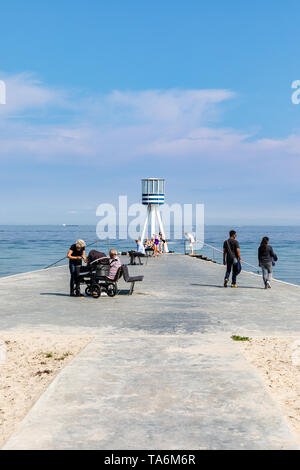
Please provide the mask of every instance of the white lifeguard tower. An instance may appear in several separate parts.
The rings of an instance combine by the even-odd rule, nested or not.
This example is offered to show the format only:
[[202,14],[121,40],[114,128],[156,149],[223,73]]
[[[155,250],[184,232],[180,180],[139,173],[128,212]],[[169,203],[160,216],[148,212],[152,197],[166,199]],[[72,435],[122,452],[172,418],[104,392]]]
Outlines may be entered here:
[[[151,222],[151,237],[156,236],[154,235],[159,232],[156,231],[156,221],[158,224],[159,229],[158,231],[162,233],[163,238],[165,238],[165,234],[160,213],[159,210],[159,206],[163,205],[165,201],[165,180],[161,178],[149,178],[145,179],[142,179],[142,204],[148,206],[147,210],[147,214],[142,234],[141,241],[143,243],[146,233],[149,219]],[[165,251],[168,252],[168,247],[166,242],[165,247]]]

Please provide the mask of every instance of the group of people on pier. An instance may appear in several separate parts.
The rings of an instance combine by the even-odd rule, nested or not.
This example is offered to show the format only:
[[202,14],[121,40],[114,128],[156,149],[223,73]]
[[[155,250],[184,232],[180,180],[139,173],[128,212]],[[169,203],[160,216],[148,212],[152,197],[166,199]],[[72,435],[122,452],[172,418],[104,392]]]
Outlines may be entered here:
[[[237,277],[241,271],[242,267],[242,262],[239,243],[236,238],[237,234],[235,230],[231,230],[229,234],[229,239],[225,240],[223,246],[223,263],[226,267],[226,272],[224,282],[224,287],[228,287],[230,275],[232,272],[232,281],[231,288],[237,288]],[[262,272],[265,289],[271,288],[272,270],[278,258],[269,242],[269,237],[264,236],[258,249],[258,265],[262,268]]]
[[[86,257],[86,245],[85,241],[81,240],[77,240],[75,244],[71,245],[71,246],[68,252],[67,257],[69,259],[70,279],[70,296],[77,296],[81,294],[75,294],[76,280],[76,268],[82,266],[82,260],[89,265],[96,260],[99,255],[103,255],[103,257],[107,257],[104,253],[100,253],[93,250]],[[109,257],[108,261],[109,265],[109,271],[107,275],[107,279],[113,280],[118,270],[121,266],[120,260],[118,256],[117,250],[111,249],[109,253]]]
[[[242,269],[242,262],[239,243],[237,239],[237,234],[235,230],[231,230],[228,239],[224,241],[223,248],[223,263],[226,268],[224,283],[224,287],[228,287],[230,276],[232,280],[231,285],[232,288],[237,288],[237,277],[240,273]],[[140,259],[151,253],[155,258],[160,254],[164,254],[167,241],[161,232],[150,239],[147,237],[143,244],[138,238],[136,241],[136,250],[129,252],[131,265],[136,265],[136,258],[139,258],[140,264],[142,264]],[[258,263],[262,270],[263,280],[265,289],[271,288],[272,270],[278,258],[269,242],[269,238],[264,236],[258,249]],[[74,297],[76,270],[76,266],[81,266],[83,261],[89,264],[92,261],[93,251],[86,257],[86,243],[82,240],[77,240],[77,242],[70,247],[67,257],[69,260],[69,265],[71,277],[70,282],[70,295]],[[116,272],[121,265],[116,249],[111,249],[109,255],[109,261],[110,267],[108,279],[114,279]]]
[[161,232],[157,234],[150,239],[147,236],[143,244],[138,238],[136,241],[136,250],[131,251],[129,252],[130,258],[130,264],[135,266],[136,262],[136,258],[141,258],[150,255],[154,256],[156,258],[161,254],[166,253],[166,247],[167,241]]

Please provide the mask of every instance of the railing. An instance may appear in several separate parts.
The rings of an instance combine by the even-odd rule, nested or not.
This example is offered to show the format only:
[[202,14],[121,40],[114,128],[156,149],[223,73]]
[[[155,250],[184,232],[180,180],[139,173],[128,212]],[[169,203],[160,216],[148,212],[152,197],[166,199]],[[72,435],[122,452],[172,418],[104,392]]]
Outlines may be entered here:
[[[45,267],[44,269],[48,269],[53,267],[67,259],[67,256],[64,256],[64,257],[51,264],[50,265]],[[86,248],[88,248],[92,246],[97,245],[98,245],[100,241],[99,239],[91,243],[86,245]],[[111,241],[107,240],[107,245],[108,253],[110,250],[110,242]]]
[[[211,245],[204,242],[195,241],[193,244],[193,255],[201,255],[219,264],[223,264],[223,251]],[[251,271],[258,273],[260,272],[258,266],[255,266],[243,260],[241,265],[249,267]],[[190,242],[188,240],[184,240],[184,254],[191,254]],[[67,259],[67,256],[64,257],[49,265],[43,269],[48,269],[53,267],[57,265]],[[97,245],[101,244],[104,250],[103,241],[98,240],[86,245],[86,248]],[[111,240],[106,240],[107,245],[106,248],[109,253],[111,246]]]
[[[223,251],[211,245],[204,242],[195,241],[193,244],[193,250],[191,249],[189,240],[184,240],[184,254],[191,254],[192,251],[194,255],[201,255],[208,258],[210,260],[223,265]],[[254,273],[259,273],[260,271],[258,266],[255,266],[243,260],[242,259],[242,264],[252,269],[250,270],[256,272]]]

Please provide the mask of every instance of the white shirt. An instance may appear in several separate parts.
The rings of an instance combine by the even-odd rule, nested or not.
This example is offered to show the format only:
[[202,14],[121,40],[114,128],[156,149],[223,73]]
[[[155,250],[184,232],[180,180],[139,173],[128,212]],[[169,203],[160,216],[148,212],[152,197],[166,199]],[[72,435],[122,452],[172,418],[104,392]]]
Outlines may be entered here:
[[195,241],[194,236],[192,234],[188,233],[186,235],[188,238],[191,244],[193,244]]
[[145,250],[144,246],[140,243],[138,244],[137,245],[137,253],[145,254]]

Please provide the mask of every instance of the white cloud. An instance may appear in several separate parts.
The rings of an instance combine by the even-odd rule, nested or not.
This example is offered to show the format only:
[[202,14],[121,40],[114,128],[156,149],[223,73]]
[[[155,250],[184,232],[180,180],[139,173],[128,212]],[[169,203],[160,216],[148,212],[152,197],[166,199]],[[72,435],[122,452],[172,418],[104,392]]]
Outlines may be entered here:
[[25,73],[12,76],[7,76],[1,73],[1,77],[4,81],[6,85],[6,105],[0,107],[0,118],[8,118],[13,116],[18,117],[19,114],[28,113],[34,110],[41,112],[47,107],[52,105],[55,106],[62,105],[66,107],[67,103],[63,92],[50,89],[42,85],[42,83],[34,78],[31,74]]
[[130,119],[134,118],[139,121],[149,122],[164,123],[169,125],[178,122],[182,124],[207,122],[215,110],[214,104],[218,104],[235,96],[232,92],[225,90],[175,90],[166,91],[158,90],[152,90],[136,92],[125,92],[115,91],[108,96],[107,104],[116,111],[120,110],[122,115],[126,111]]
[[[20,158],[32,160],[47,160],[56,163],[87,158],[100,165],[102,159],[116,162],[124,160],[134,161],[138,158],[153,156],[198,162],[233,162],[245,168],[249,165],[255,168],[258,162],[263,165],[270,161],[282,161],[283,157],[290,160],[294,168],[299,170],[300,136],[292,135],[284,139],[257,139],[248,133],[222,127],[220,123],[222,115],[224,103],[235,98],[235,94],[228,90],[177,90],[115,91],[107,95],[79,99],[77,94],[61,90],[53,90],[37,81],[30,75],[22,74],[4,78],[7,85],[7,105],[0,106],[0,158]],[[282,166],[278,165],[278,173]]]

